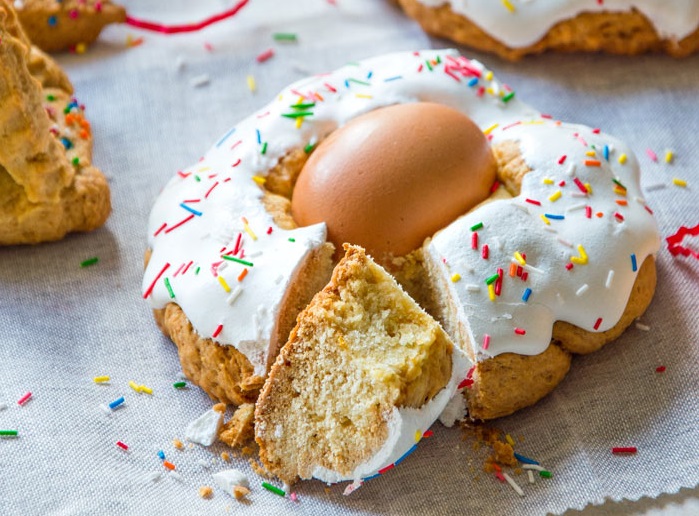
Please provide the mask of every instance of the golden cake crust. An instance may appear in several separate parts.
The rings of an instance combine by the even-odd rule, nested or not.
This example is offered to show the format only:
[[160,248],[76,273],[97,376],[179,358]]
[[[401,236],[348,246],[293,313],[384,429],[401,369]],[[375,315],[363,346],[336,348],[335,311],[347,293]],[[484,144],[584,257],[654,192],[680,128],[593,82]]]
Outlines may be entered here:
[[106,180],[100,171],[91,164],[92,137],[89,124],[79,109],[66,109],[72,102],[72,86],[62,70],[47,56],[30,44],[20,27],[12,7],[4,0],[0,0],[0,77],[0,207],[0,245],[36,243],[60,239],[69,232],[93,230],[104,223],[111,209],[109,190]]
[[484,31],[469,19],[451,10],[450,6],[446,4],[438,7],[429,7],[416,0],[397,0],[408,15],[418,21],[425,31],[435,36],[444,37],[476,49],[494,53],[505,59],[513,61],[520,59],[526,55],[543,53],[550,50],[560,52],[604,52],[612,54],[635,55],[650,52],[663,52],[675,57],[684,57],[696,52],[699,47],[699,28],[680,41],[661,37],[646,17],[636,10],[622,13],[608,12],[583,12],[573,18],[556,23],[541,40],[530,46],[518,48],[511,48]]

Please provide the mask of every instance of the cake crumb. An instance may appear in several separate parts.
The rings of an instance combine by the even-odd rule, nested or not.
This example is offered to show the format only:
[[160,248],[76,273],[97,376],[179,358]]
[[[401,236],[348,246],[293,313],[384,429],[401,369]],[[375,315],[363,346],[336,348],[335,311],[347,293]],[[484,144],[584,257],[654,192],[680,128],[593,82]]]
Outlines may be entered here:
[[182,450],[184,447],[184,445],[182,441],[176,438],[172,440],[172,443],[175,448],[179,450]]
[[220,455],[221,459],[227,462],[231,461],[230,460],[230,455],[229,453],[224,451]]
[[232,493],[236,500],[240,500],[245,497],[250,493],[250,490],[243,486],[237,485],[232,488]]
[[254,455],[254,450],[252,447],[246,446],[242,448],[241,452],[243,456],[250,456]]
[[229,421],[225,423],[218,437],[220,441],[233,448],[241,447],[253,439],[254,435],[254,404],[248,403],[239,406]]
[[199,496],[204,499],[210,499],[213,495],[213,489],[209,486],[201,486],[199,489]]
[[262,464],[251,458],[249,459],[249,463],[253,471],[258,475],[264,478],[268,479],[272,479],[275,477],[271,473],[267,471]]
[[223,414],[226,410],[226,404],[224,403],[217,403],[211,408],[215,411]]

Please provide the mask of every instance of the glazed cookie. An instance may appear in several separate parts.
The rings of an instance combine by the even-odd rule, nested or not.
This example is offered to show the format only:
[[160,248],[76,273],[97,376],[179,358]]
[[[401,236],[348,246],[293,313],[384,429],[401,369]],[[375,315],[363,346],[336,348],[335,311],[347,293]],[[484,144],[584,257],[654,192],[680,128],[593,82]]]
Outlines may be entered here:
[[465,415],[484,420],[511,413],[540,399],[565,377],[573,353],[589,353],[614,339],[648,306],[655,288],[654,254],[659,247],[658,229],[640,190],[639,164],[628,146],[597,129],[556,121],[523,103],[483,65],[451,50],[393,54],[354,63],[329,74],[305,79],[284,89],[275,100],[225,133],[197,164],[178,172],[164,188],[152,209],[149,224],[150,256],[142,288],[163,330],[177,344],[184,372],[216,399],[237,404],[254,401],[282,345],[287,341],[297,316],[327,281],[335,261],[333,250],[348,241],[368,249],[375,262],[403,284],[405,291],[441,323],[458,351],[468,358],[468,367],[454,369],[461,379],[442,420],[446,425]]
[[104,27],[112,23],[123,23],[126,19],[126,13],[124,8],[107,0],[16,0],[15,5],[17,14],[26,34],[33,43],[48,53],[79,48],[79,45],[89,45],[95,41]]
[[563,52],[600,51],[615,54],[633,55],[648,52],[663,52],[676,57],[684,57],[699,49],[699,0],[679,0],[671,2],[659,2],[652,0],[619,0],[612,2],[596,2],[592,0],[538,0],[531,2],[506,0],[397,0],[405,12],[420,23],[427,32],[477,49],[495,53],[508,60],[516,60],[528,54],[535,54],[550,50]]
[[80,105],[72,96],[72,86],[66,76],[52,60],[30,44],[20,27],[12,7],[4,0],[0,0],[0,76],[0,129],[0,245],[34,243],[60,239],[68,232],[93,230],[104,223],[110,211],[109,187],[102,173],[91,164],[91,129]]

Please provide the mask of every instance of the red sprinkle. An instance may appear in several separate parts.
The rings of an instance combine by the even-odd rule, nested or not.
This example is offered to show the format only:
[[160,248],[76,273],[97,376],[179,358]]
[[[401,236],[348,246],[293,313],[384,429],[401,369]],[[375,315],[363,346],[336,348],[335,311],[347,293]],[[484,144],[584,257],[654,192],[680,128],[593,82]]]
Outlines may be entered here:
[[171,263],[167,262],[160,271],[146,291],[143,295],[144,299],[148,298],[151,294],[156,284],[160,279],[168,268],[169,268]]
[[518,335],[524,335],[526,334],[526,330],[517,327],[514,329],[514,333]]
[[274,50],[270,48],[256,57],[256,61],[259,63],[265,62],[269,59],[274,56]]
[[485,333],[483,340],[483,349],[486,350],[489,348],[490,339],[490,335],[486,334]]
[[541,206],[541,202],[533,199],[528,198],[524,200],[527,202],[538,206]]
[[471,245],[472,249],[478,249],[478,234],[479,233],[475,232],[473,234],[472,232]]
[[394,468],[394,464],[391,464],[379,470],[378,471],[379,474],[383,474],[388,471]]
[[558,161],[558,164],[561,165],[566,161],[567,155],[563,155]]
[[493,193],[498,189],[500,185],[499,181],[496,180],[491,187],[490,192]]
[[127,451],[129,447],[124,443],[121,441],[117,441],[116,444],[117,446],[126,451]]
[[637,448],[635,447],[614,447],[610,450],[615,454],[633,454],[637,453]]
[[665,372],[666,368],[665,366],[660,366],[656,368],[656,372],[659,373]]
[[22,406],[23,405],[32,397],[32,393],[30,392],[28,392],[25,394],[17,401],[18,405]]
[[489,253],[489,248],[487,244],[484,244],[482,247],[482,258],[484,259],[488,259]]
[[221,332],[223,328],[223,324],[219,324],[215,330],[212,335],[213,338],[217,337]]
[[593,327],[597,331],[601,324],[603,319],[601,317],[597,319]]
[[428,430],[423,433],[423,438],[428,438],[432,436],[434,434],[432,430]]
[[474,380],[470,378],[466,377],[457,387],[457,389],[468,388],[472,386],[474,382]]
[[571,264],[570,262],[565,266],[568,271],[572,270],[574,266],[572,262]]

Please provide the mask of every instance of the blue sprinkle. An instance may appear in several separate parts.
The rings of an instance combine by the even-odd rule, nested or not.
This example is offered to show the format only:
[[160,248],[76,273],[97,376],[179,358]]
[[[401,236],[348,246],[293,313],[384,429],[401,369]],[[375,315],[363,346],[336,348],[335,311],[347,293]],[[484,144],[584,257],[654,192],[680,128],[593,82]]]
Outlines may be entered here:
[[473,87],[477,85],[479,80],[477,77],[472,77],[474,78],[470,79],[468,83],[467,83],[469,87]]
[[400,464],[405,458],[417,449],[417,444],[414,444],[407,452],[402,455],[399,459],[395,461],[394,465],[396,466]]
[[533,291],[529,288],[526,288],[522,296],[522,300],[525,302],[527,302],[532,292]]
[[370,476],[363,479],[361,480],[365,481],[373,479],[380,476],[380,474],[378,473],[375,474]]
[[120,406],[120,405],[124,403],[125,399],[123,396],[108,404],[109,408],[113,410]]
[[57,20],[56,16],[50,16],[47,21],[49,26],[54,26],[57,24]]
[[64,137],[63,137],[61,138],[60,139],[61,143],[63,144],[66,150],[73,148],[73,143],[68,139]]
[[258,144],[261,144],[262,142],[261,138],[261,134],[259,130],[260,129],[256,129],[257,141]]
[[545,214],[545,217],[556,220],[564,220],[565,218],[565,216],[563,215],[551,214]]
[[235,132],[236,128],[234,127],[231,129],[217,142],[216,147],[218,147],[225,141]]
[[349,79],[346,79],[344,82],[346,88],[349,89],[350,85],[349,87]]
[[180,206],[181,207],[184,209],[197,216],[201,216],[202,214],[203,213],[190,207],[183,203],[181,203]]
[[402,79],[402,76],[400,75],[396,75],[398,76],[395,76],[384,79],[384,82],[388,82],[396,80]]
[[605,145],[603,151],[604,159],[607,161],[609,161],[609,146],[607,145]]
[[163,451],[161,450],[157,452],[158,457],[162,460],[165,460],[165,455]]
[[370,80],[373,75],[373,71],[370,71],[367,75],[367,81],[369,78]]
[[527,464],[539,465],[540,463],[534,460],[521,455],[517,453],[514,453],[515,458],[520,462]]
[[637,271],[637,261],[635,253],[630,255],[631,259],[632,271],[635,272]]

